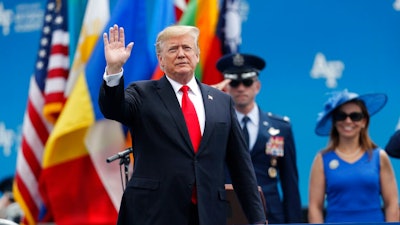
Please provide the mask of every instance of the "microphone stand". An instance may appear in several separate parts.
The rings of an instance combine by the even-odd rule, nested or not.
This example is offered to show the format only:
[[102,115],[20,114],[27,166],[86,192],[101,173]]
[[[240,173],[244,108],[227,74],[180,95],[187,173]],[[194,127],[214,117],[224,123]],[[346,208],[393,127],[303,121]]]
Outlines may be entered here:
[[[129,172],[130,156],[129,156],[133,151],[134,150],[130,147],[121,152],[119,152],[116,154],[108,158],[107,158],[106,162],[109,163],[117,159],[120,159],[119,166],[120,164],[120,170],[122,187],[123,191],[124,191],[128,183],[129,177]],[[122,165],[124,166],[125,182],[125,186],[123,183],[124,180],[122,176]]]

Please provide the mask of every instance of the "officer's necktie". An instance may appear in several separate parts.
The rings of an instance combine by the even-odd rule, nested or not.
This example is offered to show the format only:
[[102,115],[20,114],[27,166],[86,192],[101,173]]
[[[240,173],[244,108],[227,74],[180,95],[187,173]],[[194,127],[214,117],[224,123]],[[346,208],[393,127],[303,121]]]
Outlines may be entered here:
[[[181,90],[183,94],[182,99],[182,112],[183,112],[186,123],[195,153],[197,153],[198,148],[201,140],[201,134],[199,122],[195,108],[193,104],[188,95],[188,93],[189,87],[185,85],[183,86],[182,86],[180,90]],[[194,184],[194,186],[192,190],[192,197],[191,199],[193,204],[197,204],[197,197],[196,184]]]
[[183,86],[182,86],[180,90],[181,90],[183,94],[182,99],[182,109],[186,123],[192,143],[195,152],[197,152],[201,139],[201,134],[199,122],[195,108],[188,95],[188,93],[189,87],[185,85]]
[[247,122],[250,120],[248,116],[244,116],[242,120],[243,126],[242,130],[246,141],[246,143],[248,147],[248,149],[250,149],[249,144],[249,133],[247,127]]

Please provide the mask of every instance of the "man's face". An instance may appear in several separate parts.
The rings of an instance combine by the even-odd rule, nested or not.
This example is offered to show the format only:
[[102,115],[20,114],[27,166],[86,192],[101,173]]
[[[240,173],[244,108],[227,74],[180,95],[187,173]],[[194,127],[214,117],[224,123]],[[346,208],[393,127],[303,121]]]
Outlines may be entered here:
[[194,72],[199,61],[199,52],[197,46],[193,37],[189,35],[183,35],[181,36],[173,37],[163,43],[161,52],[158,56],[159,62],[162,69],[167,75],[173,79],[177,79],[183,76],[190,76],[194,75]]
[[245,108],[253,103],[254,103],[256,95],[258,94],[261,87],[261,85],[257,77],[252,77],[254,78],[250,78],[242,80],[234,80],[228,85],[227,90],[228,92],[232,97],[234,101],[237,108]]

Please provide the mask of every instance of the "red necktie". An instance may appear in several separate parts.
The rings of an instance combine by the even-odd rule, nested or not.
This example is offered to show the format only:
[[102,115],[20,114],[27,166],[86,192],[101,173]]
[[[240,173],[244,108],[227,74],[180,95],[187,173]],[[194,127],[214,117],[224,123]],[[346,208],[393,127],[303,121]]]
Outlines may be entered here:
[[186,123],[192,143],[195,153],[197,152],[201,139],[201,134],[199,122],[195,108],[188,95],[189,86],[183,85],[180,90],[183,92],[182,101],[182,109]]
[[[199,122],[195,108],[192,102],[189,98],[188,93],[189,87],[185,85],[183,86],[182,86],[180,90],[181,90],[183,94],[182,99],[182,109],[191,140],[194,150],[196,154],[201,140],[201,134]],[[192,190],[192,196],[191,200],[193,204],[197,204],[197,197],[196,184],[194,184],[194,186]]]

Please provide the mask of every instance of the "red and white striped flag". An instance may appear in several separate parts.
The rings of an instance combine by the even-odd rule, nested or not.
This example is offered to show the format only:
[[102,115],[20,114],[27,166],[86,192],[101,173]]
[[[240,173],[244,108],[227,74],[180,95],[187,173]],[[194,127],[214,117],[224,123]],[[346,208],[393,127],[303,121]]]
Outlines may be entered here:
[[[43,110],[46,104],[51,103],[55,103],[63,105],[65,101],[63,92],[68,74],[69,65],[68,50],[69,39],[68,35],[67,24],[66,1],[62,0],[48,0],[44,17],[43,26],[35,68],[34,74],[31,76],[28,100],[26,111],[24,116],[21,147],[18,154],[17,161],[15,179],[13,190],[16,200],[20,205],[24,213],[22,224],[34,224],[51,221],[51,217],[47,212],[46,207],[39,193],[38,184],[42,169],[42,158],[45,145],[50,134],[53,128],[52,124],[56,121],[58,114],[45,117]],[[50,122],[45,118],[51,118]]]
[[43,109],[43,113],[46,119],[53,124],[57,121],[58,117],[62,110],[66,99],[64,92],[65,92],[69,71],[69,37],[67,22],[67,1],[56,0],[56,10],[53,19],[50,32],[51,32],[51,49],[48,61],[47,73],[45,89],[45,104]]

